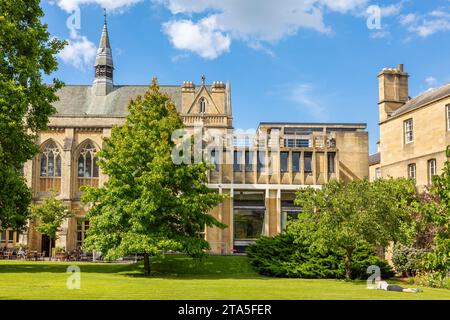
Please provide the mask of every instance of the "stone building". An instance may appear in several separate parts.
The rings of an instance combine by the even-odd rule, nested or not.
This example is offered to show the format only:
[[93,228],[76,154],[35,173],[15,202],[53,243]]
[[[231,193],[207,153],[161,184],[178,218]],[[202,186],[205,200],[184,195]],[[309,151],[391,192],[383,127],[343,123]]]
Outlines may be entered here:
[[380,131],[379,154],[370,158],[373,160],[378,157],[378,161],[372,161],[370,167],[371,179],[375,178],[376,171],[381,177],[409,177],[415,180],[420,189],[430,185],[433,176],[440,173],[447,159],[445,150],[450,143],[450,83],[437,88],[429,90],[414,98],[409,97],[408,86],[409,75],[404,70],[403,64],[395,68],[385,68],[378,74],[379,84],[379,125]]
[[[300,209],[293,202],[295,191],[308,186],[318,187],[331,179],[351,180],[368,177],[368,135],[365,124],[261,123],[255,134],[242,143],[232,127],[232,110],[230,84],[216,81],[211,85],[206,85],[204,76],[201,83],[185,82],[181,85],[161,86],[161,91],[169,95],[173,101],[188,130],[201,126],[204,134],[223,137],[226,144],[209,151],[209,160],[217,166],[209,172],[209,186],[230,197],[210,213],[228,226],[225,230],[205,229],[205,236],[210,243],[213,252],[226,254],[243,251],[246,246],[262,235],[275,235],[284,228],[289,217],[295,218]],[[92,85],[67,85],[58,92],[59,100],[55,105],[57,113],[50,118],[48,131],[39,133],[38,142],[41,153],[25,165],[24,173],[36,204],[53,192],[70,208],[75,212],[76,216],[64,222],[59,237],[54,246],[72,250],[83,245],[89,223],[85,218],[87,208],[80,203],[80,186],[101,186],[108,178],[98,169],[96,154],[103,146],[103,138],[110,136],[112,127],[124,123],[129,100],[145,93],[149,86],[114,85],[114,67],[107,27],[105,20],[95,64],[95,78]],[[26,235],[20,235],[21,241],[28,244],[31,249],[48,252],[49,239],[38,233],[31,221]]]

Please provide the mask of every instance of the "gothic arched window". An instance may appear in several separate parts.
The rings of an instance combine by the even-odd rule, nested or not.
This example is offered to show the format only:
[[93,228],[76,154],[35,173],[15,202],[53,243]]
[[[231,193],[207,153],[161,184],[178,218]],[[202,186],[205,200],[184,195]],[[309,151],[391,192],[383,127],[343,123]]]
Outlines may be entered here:
[[206,100],[205,98],[201,98],[199,101],[199,113],[206,113]]
[[97,158],[95,155],[97,151],[95,147],[91,144],[86,144],[82,149],[78,158],[77,173],[78,177],[87,179],[94,178],[99,178],[99,170],[97,162]]
[[61,177],[61,157],[60,152],[55,143],[51,142],[53,143],[48,144],[41,154],[40,157],[40,177],[47,177],[51,178],[56,177]]

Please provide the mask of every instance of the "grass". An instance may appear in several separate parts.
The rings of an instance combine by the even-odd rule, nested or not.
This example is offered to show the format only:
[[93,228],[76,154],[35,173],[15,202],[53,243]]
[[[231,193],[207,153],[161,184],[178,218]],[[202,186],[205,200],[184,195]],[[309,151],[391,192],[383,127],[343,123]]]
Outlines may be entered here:
[[[384,300],[389,299],[450,299],[450,290],[442,289],[423,288],[424,292],[415,294],[368,290],[364,281],[349,282],[332,280],[282,279],[263,277],[255,273],[250,266],[246,257],[242,256],[225,257],[215,256],[199,261],[184,256],[168,256],[152,260],[153,271],[151,277],[142,277],[142,264],[113,264],[28,262],[16,261],[0,261],[0,299],[159,299],[163,300],[192,299],[204,300],[213,299],[356,299]],[[67,267],[76,264],[81,268],[81,288],[77,290],[67,290],[66,283],[69,274],[66,273]]]

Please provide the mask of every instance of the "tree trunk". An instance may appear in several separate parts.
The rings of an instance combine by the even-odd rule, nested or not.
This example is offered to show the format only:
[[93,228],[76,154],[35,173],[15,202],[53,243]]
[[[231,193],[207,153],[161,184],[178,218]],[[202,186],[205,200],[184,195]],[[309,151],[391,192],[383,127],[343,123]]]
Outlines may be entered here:
[[148,253],[144,253],[144,274],[145,276],[149,276],[151,271],[150,266],[150,260],[149,255]]
[[351,280],[352,272],[352,256],[354,249],[355,248],[351,247],[346,249],[345,266],[345,276],[347,281]]
[[[49,261],[51,261],[52,249],[52,239],[53,238],[49,237]],[[44,261],[44,258],[43,259]]]

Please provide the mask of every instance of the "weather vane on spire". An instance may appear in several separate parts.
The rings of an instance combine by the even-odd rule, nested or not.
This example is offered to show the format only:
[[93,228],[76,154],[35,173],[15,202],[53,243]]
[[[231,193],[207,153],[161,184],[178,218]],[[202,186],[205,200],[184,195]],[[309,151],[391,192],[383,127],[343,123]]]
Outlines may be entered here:
[[104,24],[108,23],[107,22],[107,11],[105,7],[104,9]]

